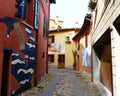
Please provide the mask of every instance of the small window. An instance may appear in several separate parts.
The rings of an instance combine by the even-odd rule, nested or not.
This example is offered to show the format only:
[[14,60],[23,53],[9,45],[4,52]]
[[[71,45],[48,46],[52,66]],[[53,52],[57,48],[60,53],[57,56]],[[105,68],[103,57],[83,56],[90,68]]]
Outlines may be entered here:
[[50,62],[54,62],[54,55],[48,55],[48,60],[49,64]]
[[34,17],[35,21],[34,19],[34,25],[35,29],[38,29],[39,19],[39,0],[35,0],[35,12]]
[[54,36],[49,36],[48,39],[48,43],[51,43],[49,44],[54,43]]
[[46,5],[48,5],[48,0],[46,0]]
[[43,59],[45,56],[45,52],[43,52],[42,57]]

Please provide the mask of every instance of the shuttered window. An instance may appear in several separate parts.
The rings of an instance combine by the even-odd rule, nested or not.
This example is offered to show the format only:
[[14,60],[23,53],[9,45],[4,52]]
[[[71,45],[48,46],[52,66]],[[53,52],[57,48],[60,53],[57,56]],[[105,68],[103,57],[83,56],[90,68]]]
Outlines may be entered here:
[[35,17],[34,21],[34,25],[35,29],[38,29],[39,21],[39,0],[35,0],[35,14],[34,19]]
[[48,0],[46,0],[46,5],[48,5]]
[[47,38],[48,36],[48,28],[46,16],[44,16],[44,20],[43,27],[43,36]]

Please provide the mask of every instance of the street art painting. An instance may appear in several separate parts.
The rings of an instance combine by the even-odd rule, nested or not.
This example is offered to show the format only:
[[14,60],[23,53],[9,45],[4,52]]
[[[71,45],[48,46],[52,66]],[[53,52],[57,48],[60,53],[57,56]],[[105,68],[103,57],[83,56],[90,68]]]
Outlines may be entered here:
[[6,35],[8,39],[10,36],[10,34],[15,27],[19,40],[20,46],[21,51],[23,49],[24,49],[25,46],[23,33],[19,23],[16,18],[10,17],[2,17],[4,18],[0,18],[0,22],[3,23],[5,23],[7,27],[7,30]]
[[28,27],[25,28],[28,38],[28,40],[25,45],[25,49],[21,50],[21,52],[25,54],[25,57],[27,54],[27,60],[28,58],[27,62],[15,51],[13,51],[12,56],[12,73],[17,80],[22,86],[16,91],[17,92],[13,94],[16,94],[14,95],[19,94],[19,90],[20,92],[28,88],[29,87],[31,87],[30,84],[31,86],[30,82],[31,84],[30,80],[31,82],[33,71],[34,73],[34,65],[35,55],[34,57],[35,53],[35,41],[34,37],[32,33],[32,30]]
[[[0,18],[0,22],[1,22],[6,24],[8,29],[7,31],[7,35],[11,36],[10,35],[10,31],[11,33],[14,28],[15,28],[17,33],[18,33],[18,37],[19,41],[18,43],[20,44],[20,52],[24,54],[23,58],[21,55],[15,50],[11,49],[12,53],[12,60],[11,62],[12,66],[12,70],[11,68],[12,73],[15,78],[19,83],[21,86],[16,90],[12,93],[12,96],[17,96],[20,92],[25,90],[30,87],[31,87],[31,83],[32,75],[34,71],[34,67],[35,55],[35,41],[33,33],[31,28],[27,26],[25,26],[25,30],[27,37],[28,37],[26,43],[24,40],[24,39],[23,35],[20,34],[23,34],[22,28],[20,26],[19,21],[18,23],[17,19],[10,17],[2,17],[4,18]],[[27,58],[27,60],[25,60],[24,56],[25,58],[26,56]],[[25,43],[23,43],[24,41]]]
[[6,33],[8,39],[10,36],[10,31],[11,33],[14,28],[14,23],[18,20],[16,18],[8,17],[2,17],[4,18],[0,18],[0,22],[3,23],[5,23],[7,27],[7,32]]
[[26,16],[26,13],[28,0],[16,0],[16,4],[15,7],[19,10],[15,13],[15,17],[20,18],[22,18],[24,20]]
[[90,49],[88,48],[84,48],[82,51],[82,66],[89,67],[91,66],[90,59]]

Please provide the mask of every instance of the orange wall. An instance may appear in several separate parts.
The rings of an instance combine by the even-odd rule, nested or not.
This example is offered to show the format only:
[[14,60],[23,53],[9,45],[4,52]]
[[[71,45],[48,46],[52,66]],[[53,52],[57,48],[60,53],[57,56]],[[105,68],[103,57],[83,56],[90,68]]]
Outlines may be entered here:
[[[77,62],[77,70],[80,71],[80,70],[90,72],[91,74],[91,67],[92,65],[89,67],[82,66],[82,50],[85,48],[90,48],[91,51],[91,38],[90,29],[90,25],[86,25],[85,30],[77,37],[75,41],[76,41],[77,47],[78,48],[79,43],[80,45],[80,50],[77,49],[77,58],[76,56]],[[87,41],[87,47],[85,43],[86,42],[85,35],[86,31],[87,32],[88,32],[87,37],[88,38]],[[90,61],[91,59],[91,52],[90,54]],[[78,43],[78,41],[79,41],[79,42]],[[91,64],[91,61],[90,62]]]

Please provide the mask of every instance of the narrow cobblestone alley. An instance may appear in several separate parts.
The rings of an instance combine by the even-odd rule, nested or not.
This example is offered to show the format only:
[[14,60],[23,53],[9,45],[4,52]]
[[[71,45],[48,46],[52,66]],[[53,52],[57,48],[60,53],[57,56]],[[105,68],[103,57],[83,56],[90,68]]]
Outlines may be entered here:
[[49,66],[49,74],[46,74],[37,85],[37,86],[21,94],[21,96],[101,96],[99,91],[98,91],[96,86],[92,81],[91,83],[91,78],[90,74],[89,74],[85,72],[76,72],[71,69],[57,69],[55,66],[54,68]]

